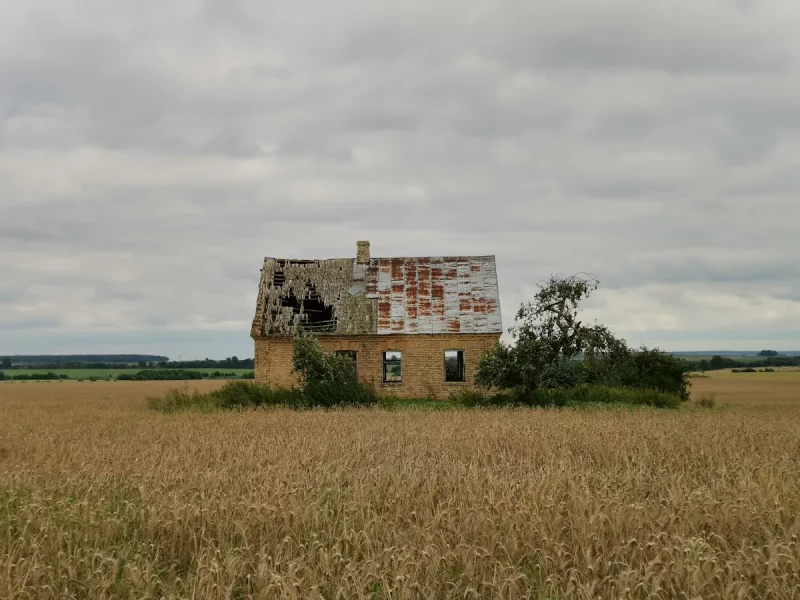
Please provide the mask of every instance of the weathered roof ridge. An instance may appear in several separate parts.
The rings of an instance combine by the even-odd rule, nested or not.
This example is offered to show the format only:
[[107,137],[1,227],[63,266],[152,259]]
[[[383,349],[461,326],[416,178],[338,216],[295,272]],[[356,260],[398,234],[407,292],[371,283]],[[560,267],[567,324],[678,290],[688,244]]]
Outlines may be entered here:
[[[395,256],[373,257],[370,258],[371,261],[383,260],[409,260],[432,259],[454,260],[469,259],[495,259],[497,255],[441,255],[419,256]],[[292,258],[272,256],[266,256],[263,260],[279,260],[291,262],[310,262],[333,261],[356,260],[356,257],[332,257],[319,259],[301,258]]]
[[292,259],[265,257],[251,336],[290,335],[300,326],[318,333],[361,334],[422,334],[475,333],[498,334],[502,332],[495,255],[474,256],[374,257],[361,263],[355,258],[323,259]]

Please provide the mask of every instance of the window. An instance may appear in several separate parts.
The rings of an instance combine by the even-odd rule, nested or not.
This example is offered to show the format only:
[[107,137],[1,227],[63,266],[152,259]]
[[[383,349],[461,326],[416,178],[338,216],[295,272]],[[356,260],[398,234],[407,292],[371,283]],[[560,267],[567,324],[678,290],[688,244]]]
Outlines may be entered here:
[[383,382],[402,382],[402,351],[388,351],[383,353]]
[[449,350],[444,353],[445,382],[462,382],[466,381],[465,374],[464,351],[458,350]]
[[351,362],[351,369],[350,375],[355,379],[357,379],[358,373],[358,362],[357,358],[358,354],[357,351],[345,350],[341,350],[334,353],[338,355],[349,358]]

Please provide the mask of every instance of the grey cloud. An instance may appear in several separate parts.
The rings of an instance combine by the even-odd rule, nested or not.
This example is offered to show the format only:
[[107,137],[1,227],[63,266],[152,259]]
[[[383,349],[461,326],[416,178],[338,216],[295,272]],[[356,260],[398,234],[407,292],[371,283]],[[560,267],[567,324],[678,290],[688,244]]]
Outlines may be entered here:
[[10,321],[6,321],[4,318],[0,317],[0,331],[5,331],[16,332],[39,329],[52,328],[57,328],[60,324],[58,320],[53,318],[37,319],[26,319]]
[[[133,2],[55,8],[38,0],[19,6],[20,20],[0,30],[16,51],[0,54],[0,291],[8,334],[0,338],[0,354],[21,347],[50,351],[38,328],[52,329],[60,347],[105,351],[113,338],[180,349],[219,339],[241,356],[251,353],[247,327],[262,256],[352,256],[355,239],[371,238],[375,255],[494,253],[498,258],[506,323],[534,284],[554,272],[592,271],[609,293],[592,306],[598,319],[612,318],[622,333],[702,346],[702,336],[735,339],[773,335],[766,321],[739,335],[713,305],[720,297],[751,299],[729,310],[753,311],[748,302],[768,302],[787,332],[796,330],[799,288],[792,258],[797,255],[796,196],[800,188],[799,45],[790,27],[800,11],[787,3],[678,1],[666,9],[631,0],[607,2],[424,2],[378,5],[346,0],[278,5],[268,2],[174,2],[170,11]],[[700,333],[692,333],[700,296],[711,308]],[[664,322],[683,330],[663,336]]]

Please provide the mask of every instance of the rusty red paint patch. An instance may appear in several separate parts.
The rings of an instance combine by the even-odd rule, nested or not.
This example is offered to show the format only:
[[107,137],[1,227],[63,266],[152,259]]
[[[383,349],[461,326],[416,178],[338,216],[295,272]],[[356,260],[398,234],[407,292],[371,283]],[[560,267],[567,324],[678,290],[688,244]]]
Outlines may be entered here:
[[393,281],[402,281],[404,276],[403,274],[404,270],[403,268],[404,262],[402,258],[396,258],[391,260],[392,276]]
[[391,315],[391,304],[388,295],[380,298],[378,302],[378,314],[379,322],[385,320],[387,325],[390,319]]
[[430,317],[432,313],[431,311],[432,305],[432,300],[428,297],[422,296],[419,300],[419,315],[423,317]]
[[470,300],[468,298],[466,299],[461,299],[459,302],[459,308],[461,313],[470,312],[471,312],[472,308],[472,304]]
[[406,285],[416,285],[417,270],[417,266],[413,263],[407,263],[405,266],[405,279]]
[[447,318],[447,331],[450,333],[456,333],[460,332],[460,320],[457,318]]
[[475,297],[473,300],[473,306],[472,304],[473,312],[476,313],[485,314],[487,311],[487,303],[485,298],[481,297]]

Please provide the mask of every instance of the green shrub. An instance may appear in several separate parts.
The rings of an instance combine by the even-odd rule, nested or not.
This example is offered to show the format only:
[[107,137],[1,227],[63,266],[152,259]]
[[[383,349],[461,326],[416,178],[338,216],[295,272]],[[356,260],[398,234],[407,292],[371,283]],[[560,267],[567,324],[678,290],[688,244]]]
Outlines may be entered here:
[[170,413],[180,410],[193,409],[210,411],[217,407],[208,394],[200,394],[197,390],[189,391],[187,387],[180,389],[171,389],[162,397],[151,397],[147,399],[148,407],[152,409]]
[[229,382],[221,388],[207,394],[217,407],[225,409],[267,406],[286,406],[296,408],[303,408],[306,404],[301,390],[293,388],[274,389],[247,381],[238,380]]
[[732,373],[754,373],[758,372],[757,369],[750,367],[744,367],[746,368],[736,369],[732,369]]
[[449,399],[454,404],[469,408],[515,406],[521,404],[516,393],[511,390],[503,390],[495,392],[491,394],[484,394],[478,391],[466,390],[461,390],[451,395]]
[[615,387],[584,384],[571,388],[540,388],[534,392],[505,390],[487,395],[472,391],[462,391],[450,397],[457,404],[466,407],[538,406],[545,407],[563,407],[587,404],[622,404],[646,406],[661,408],[678,408],[682,401],[678,395],[665,393],[657,390]]
[[306,406],[328,408],[347,406],[368,406],[377,404],[379,399],[374,389],[351,379],[338,379],[333,381],[307,381],[302,391]]
[[201,393],[195,390],[191,392],[186,388],[170,390],[164,397],[148,399],[148,407],[165,412],[187,409],[212,410],[219,409],[226,410],[272,406],[283,406],[296,409],[317,408],[330,408],[348,406],[368,406],[377,404],[380,400],[373,389],[353,381],[344,381],[310,382],[303,388],[273,388],[243,380],[237,380],[229,382],[220,389],[205,393]]
[[203,379],[204,374],[202,372],[179,369],[145,369],[134,374],[128,373],[122,373],[117,376],[117,380],[137,381],[160,380],[198,380]]
[[700,398],[697,403],[700,408],[706,408],[710,409],[715,407],[715,399],[713,394]]

